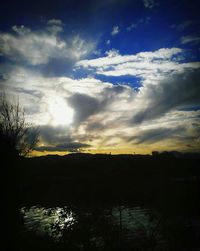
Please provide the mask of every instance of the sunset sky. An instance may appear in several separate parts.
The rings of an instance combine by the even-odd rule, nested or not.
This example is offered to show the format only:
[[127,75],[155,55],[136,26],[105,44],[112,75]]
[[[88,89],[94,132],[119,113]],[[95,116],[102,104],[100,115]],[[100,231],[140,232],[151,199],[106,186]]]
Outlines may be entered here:
[[150,153],[155,150],[162,151],[200,151],[200,20],[199,16],[200,2],[196,0],[87,0],[78,1],[60,0],[55,1],[37,0],[24,1],[16,0],[8,0],[1,3],[0,14],[0,84],[1,92],[6,92],[8,96],[12,100],[19,98],[20,103],[25,109],[27,121],[39,126],[40,134],[40,141],[33,154],[37,155],[50,154],[65,154],[69,152],[111,153]]

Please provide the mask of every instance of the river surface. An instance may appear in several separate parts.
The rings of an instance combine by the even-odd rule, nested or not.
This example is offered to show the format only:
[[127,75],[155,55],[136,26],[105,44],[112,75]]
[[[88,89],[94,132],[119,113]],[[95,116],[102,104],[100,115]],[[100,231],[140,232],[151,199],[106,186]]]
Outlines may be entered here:
[[89,249],[100,250],[112,250],[117,249],[123,246],[127,246],[125,250],[148,250],[144,248],[151,247],[151,250],[165,250],[166,242],[161,230],[161,218],[158,213],[146,208],[121,206],[103,208],[101,207],[75,207],[71,206],[46,208],[48,207],[31,206],[33,207],[25,207],[21,208],[21,214],[23,217],[24,227],[25,231],[41,237],[48,237],[56,243],[64,243],[73,250],[85,250]]
[[23,242],[29,244],[23,250],[30,249],[30,245],[34,246],[37,242],[35,249],[42,250],[48,245],[53,245],[54,249],[51,247],[45,250],[82,250],[86,251],[93,250],[101,251],[108,250],[122,250],[126,251],[137,250],[143,251],[150,250],[166,251],[171,250],[198,250],[200,231],[200,219],[184,215],[164,215],[154,209],[147,208],[140,206],[129,206],[125,205],[115,206],[76,206],[72,205],[61,207],[43,207],[39,206],[25,207],[21,207],[21,214],[23,222],[22,234],[23,238]]

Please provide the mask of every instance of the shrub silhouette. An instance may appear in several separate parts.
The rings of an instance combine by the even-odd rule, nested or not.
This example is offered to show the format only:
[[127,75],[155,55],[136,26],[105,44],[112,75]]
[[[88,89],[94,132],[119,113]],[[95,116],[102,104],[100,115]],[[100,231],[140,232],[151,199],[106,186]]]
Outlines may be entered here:
[[2,222],[3,238],[5,246],[7,246],[7,250],[16,250],[17,242],[17,235],[20,222],[19,210],[20,206],[20,199],[19,195],[20,189],[20,168],[21,164],[20,157],[28,155],[37,143],[39,134],[38,128],[34,127],[29,123],[26,122],[24,110],[20,105],[19,102],[13,103],[9,102],[5,94],[0,95],[0,142],[1,180],[0,184],[1,198],[1,207],[3,212],[4,218]]
[[0,151],[3,156],[7,156],[11,157],[16,156],[24,156],[28,155],[33,148],[34,148],[38,141],[39,132],[38,128],[34,127],[29,123],[26,122],[24,110],[20,105],[19,102],[13,104],[8,101],[4,93],[0,98],[0,142],[1,140]]

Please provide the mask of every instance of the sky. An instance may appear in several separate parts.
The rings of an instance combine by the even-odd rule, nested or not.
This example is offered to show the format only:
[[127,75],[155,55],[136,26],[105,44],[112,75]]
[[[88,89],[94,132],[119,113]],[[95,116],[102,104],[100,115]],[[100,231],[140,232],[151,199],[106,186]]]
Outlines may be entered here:
[[71,152],[145,154],[154,151],[169,151],[200,152],[200,21],[199,14],[200,4],[198,0],[81,0],[59,0],[55,1],[45,0],[8,0],[1,3],[0,14],[0,91],[6,93],[11,102],[17,99],[25,110],[26,120],[34,126],[38,126],[40,133],[39,142],[32,154],[36,155],[73,153]]

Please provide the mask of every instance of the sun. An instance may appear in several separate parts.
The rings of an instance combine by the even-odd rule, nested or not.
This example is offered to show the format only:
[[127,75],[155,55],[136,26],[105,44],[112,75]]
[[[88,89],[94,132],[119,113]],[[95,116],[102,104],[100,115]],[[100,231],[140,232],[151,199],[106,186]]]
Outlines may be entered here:
[[48,110],[50,117],[50,123],[55,126],[62,125],[69,125],[73,122],[73,118],[74,112],[72,108],[68,106],[67,102],[64,99],[64,98],[58,96],[56,97],[51,97],[48,101]]

